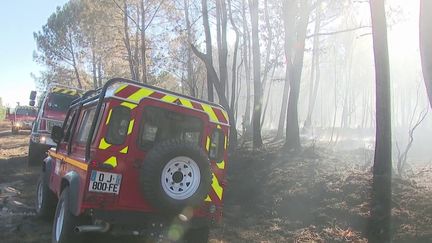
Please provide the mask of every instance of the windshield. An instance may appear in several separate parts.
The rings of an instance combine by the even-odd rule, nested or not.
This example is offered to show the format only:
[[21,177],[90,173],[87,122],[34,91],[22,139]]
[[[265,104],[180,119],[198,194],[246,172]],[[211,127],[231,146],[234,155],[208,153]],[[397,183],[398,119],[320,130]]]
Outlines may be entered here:
[[74,100],[79,97],[77,96],[72,96],[64,94],[56,93],[51,93],[48,98],[46,108],[47,106],[47,110],[56,111],[66,112],[73,100]]
[[16,115],[32,116],[36,116],[37,112],[35,109],[21,108],[17,108],[16,113]]

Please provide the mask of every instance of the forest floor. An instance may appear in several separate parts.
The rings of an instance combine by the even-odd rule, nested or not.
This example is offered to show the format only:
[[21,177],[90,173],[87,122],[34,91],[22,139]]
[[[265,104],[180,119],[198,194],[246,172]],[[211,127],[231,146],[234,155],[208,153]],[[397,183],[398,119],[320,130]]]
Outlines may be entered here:
[[[370,164],[371,152],[363,149],[334,151],[317,145],[305,146],[301,152],[295,154],[287,153],[282,149],[282,142],[267,140],[265,148],[260,151],[253,151],[246,145],[234,154],[227,165],[228,173],[228,185],[225,195],[224,221],[221,225],[211,231],[211,242],[366,242],[364,232],[367,225],[369,194],[371,182]],[[27,168],[27,154],[28,132],[20,132],[19,136],[8,133],[0,134],[0,242],[49,242],[51,235],[51,224],[37,219],[34,213],[35,183],[39,174],[39,168]],[[393,178],[393,225],[395,242],[432,242],[432,167],[413,170],[410,179]],[[105,237],[97,242],[130,242],[119,238]]]

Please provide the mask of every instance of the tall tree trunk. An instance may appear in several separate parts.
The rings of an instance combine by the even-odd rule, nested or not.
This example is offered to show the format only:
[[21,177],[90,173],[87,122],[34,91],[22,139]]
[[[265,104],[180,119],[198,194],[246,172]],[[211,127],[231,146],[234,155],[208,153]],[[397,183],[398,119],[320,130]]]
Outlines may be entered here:
[[[216,2],[219,10],[219,14],[218,19],[220,19],[220,27],[218,27],[220,34],[218,42],[218,46],[219,76],[222,87],[222,91],[225,93],[227,89],[228,78],[227,59],[228,54],[227,39],[227,9],[226,5],[225,0],[217,0]],[[228,96],[227,92],[226,94],[227,98]]]
[[141,78],[140,71],[141,68],[139,64],[140,62],[140,54],[139,56],[140,50],[139,52],[140,48],[140,14],[139,7],[138,5],[136,6],[137,12],[137,17],[136,15],[137,23],[135,34],[135,39],[134,43],[135,45],[133,53],[133,59],[136,81],[141,82]]
[[295,25],[297,13],[298,9],[296,5],[297,3],[295,0],[283,1],[283,10],[284,14],[283,18],[284,26],[284,41],[285,63],[286,64],[285,71],[285,77],[282,98],[281,110],[279,120],[277,134],[277,138],[281,138],[283,137],[285,125],[287,108],[288,104],[288,95],[290,91],[290,73],[292,69],[291,67],[293,64],[293,52],[295,29]]
[[419,21],[420,31],[420,49],[423,75],[427,93],[431,107],[432,109],[432,14],[431,16],[432,8],[432,1],[428,0],[420,0],[420,17]]
[[[196,84],[193,73],[192,56],[192,52],[190,47],[188,44],[187,51],[187,81],[189,89],[190,94],[193,98],[197,96],[196,91]],[[192,43],[192,36],[190,19],[189,14],[189,2],[188,0],[184,0],[185,15],[185,19],[187,32],[187,37],[188,43]]]
[[102,81],[103,77],[102,72],[102,62],[101,57],[98,58],[97,69],[98,83],[98,87],[101,87],[102,85]]
[[124,0],[124,14],[123,18],[124,30],[124,39],[125,47],[127,51],[127,58],[128,60],[131,77],[131,79],[136,80],[136,77],[135,72],[133,59],[132,52],[130,44],[129,30],[128,21],[128,16],[127,11],[128,13],[127,6],[127,2],[128,1]]
[[309,20],[309,2],[302,2],[301,9],[301,14],[298,27],[297,36],[297,41],[292,68],[290,72],[290,92],[288,104],[287,115],[286,134],[286,138],[285,147],[289,150],[297,150],[301,148],[300,139],[299,129],[298,110],[298,102],[300,90],[300,85],[303,66],[304,53],[307,28]]
[[[202,14],[204,30],[205,34],[206,48],[206,64],[208,61],[209,65],[213,66],[212,53],[211,34],[209,25],[208,8],[207,0],[201,0],[202,6]],[[212,102],[214,101],[213,82],[212,77],[207,68],[207,88],[208,100]]]
[[284,134],[284,130],[286,121],[286,116],[288,101],[288,96],[290,88],[290,81],[289,77],[290,67],[293,63],[286,63],[285,71],[285,75],[283,91],[282,98],[282,102],[278,125],[277,134],[276,138],[278,139],[283,138]]
[[236,94],[237,74],[237,60],[239,43],[240,33],[233,19],[232,15],[232,11],[231,0],[228,0],[228,5],[230,22],[236,34],[233,57],[232,66],[232,71],[231,86],[232,84],[231,91],[230,107],[233,111],[235,115],[237,111],[235,107]]
[[270,71],[270,56],[272,47],[273,37],[273,33],[271,28],[269,15],[268,8],[268,0],[264,0],[264,4],[265,22],[268,35],[266,49],[266,56],[264,66],[264,70],[263,74],[262,83],[263,90],[265,90],[267,81],[267,78]]
[[140,0],[141,18],[141,56],[142,60],[141,67],[141,75],[142,75],[141,79],[143,83],[147,83],[147,77],[146,58],[146,41],[145,39],[146,37],[145,15],[144,0]]
[[212,57],[211,35],[209,27],[208,16],[207,4],[207,0],[202,0],[202,5],[203,23],[205,31],[206,37],[206,54],[199,52],[195,46],[191,45],[191,48],[195,55],[205,64],[207,73],[208,81],[211,80],[211,88],[215,87],[219,100],[220,104],[224,107],[228,114],[229,122],[231,124],[230,128],[229,141],[229,148],[231,152],[236,148],[237,144],[237,130],[235,124],[236,124],[233,110],[230,107],[228,99],[223,91],[222,84],[220,81],[213,64]]
[[373,169],[373,174],[372,197],[370,213],[370,222],[368,230],[368,240],[373,243],[378,242],[391,242],[391,188],[392,160],[391,133],[391,107],[390,76],[387,37],[387,29],[384,0],[370,0],[371,15],[375,65],[376,81],[376,134],[375,153]]
[[262,90],[260,60],[260,51],[258,23],[258,0],[249,0],[250,15],[251,19],[252,33],[253,64],[254,86],[254,106],[252,118],[253,126],[253,148],[261,148],[263,144],[261,136],[261,125],[260,125],[262,105]]
[[95,48],[91,48],[92,64],[92,76],[94,89],[96,89],[98,88],[97,71],[96,55],[94,49]]
[[310,81],[309,98],[308,102],[308,106],[307,117],[304,123],[304,130],[310,128],[312,121],[312,116],[315,105],[320,79],[320,52],[319,54],[320,42],[319,35],[321,20],[321,9],[319,5],[316,9],[316,14],[313,43],[312,58],[311,76]]
[[251,86],[250,65],[249,56],[250,50],[250,39],[249,28],[248,23],[246,17],[246,4],[245,0],[242,0],[242,10],[243,32],[243,59],[245,70],[246,95],[246,104],[245,113],[243,119],[243,128],[246,133],[242,136],[247,136],[250,130],[251,109]]

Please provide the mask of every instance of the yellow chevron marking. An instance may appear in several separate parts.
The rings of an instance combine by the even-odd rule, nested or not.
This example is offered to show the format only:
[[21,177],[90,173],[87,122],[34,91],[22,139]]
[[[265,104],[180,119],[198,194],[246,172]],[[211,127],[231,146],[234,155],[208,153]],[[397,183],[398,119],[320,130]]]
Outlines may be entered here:
[[144,88],[142,88],[140,89],[127,98],[133,101],[138,102],[143,98],[148,96],[152,94],[154,91]]
[[121,150],[120,149],[120,153],[127,154],[128,152],[128,146],[127,146]]
[[221,162],[217,163],[216,164],[218,168],[222,170],[225,169],[225,162],[223,159]]
[[216,128],[221,129],[221,126],[219,125],[216,126],[218,127]]
[[216,115],[213,110],[211,106],[206,104],[201,104],[205,112],[209,115],[210,121],[217,122],[219,122]]
[[223,189],[214,173],[212,173],[212,187],[214,190],[219,199],[222,200]]
[[132,110],[133,109],[137,107],[137,105],[129,102],[122,102],[121,105],[126,107]]
[[221,109],[221,111],[227,122],[228,124],[229,122],[229,118],[227,112]]
[[106,123],[104,124],[108,125],[109,122],[111,117],[112,109],[110,109],[108,116],[106,120]]
[[127,84],[125,84],[121,85],[119,88],[118,87],[114,93],[117,94],[118,93],[128,86]]
[[208,194],[204,201],[207,202],[211,202],[212,201],[209,195]]
[[209,151],[210,147],[210,142],[211,144],[210,138],[208,135],[206,142],[206,150]]
[[117,165],[117,160],[115,156],[113,156],[111,157],[103,163],[106,164],[111,165],[114,169]]
[[73,90],[71,90],[68,92],[70,93],[68,94],[73,96],[77,94],[77,91]]
[[126,134],[130,135],[132,132],[134,124],[134,119],[130,121],[128,129],[128,133]]
[[178,98],[178,97],[167,95],[166,95],[160,99],[166,102],[171,103],[177,100]]
[[110,147],[112,145],[108,143],[107,143],[105,139],[106,138],[102,138],[100,141],[99,148],[100,149],[104,150]]
[[188,108],[193,108],[193,106],[191,102],[189,100],[180,98],[180,100],[183,106],[187,107]]

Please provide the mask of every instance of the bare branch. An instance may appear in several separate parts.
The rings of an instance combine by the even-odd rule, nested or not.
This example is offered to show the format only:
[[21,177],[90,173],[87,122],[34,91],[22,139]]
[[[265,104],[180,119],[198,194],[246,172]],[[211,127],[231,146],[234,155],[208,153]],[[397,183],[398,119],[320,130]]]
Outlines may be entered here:
[[342,33],[350,32],[355,31],[360,29],[371,28],[371,26],[361,26],[357,27],[343,30],[335,31],[334,32],[322,33],[314,34],[306,36],[306,38],[310,38],[316,36],[325,36],[334,35]]

